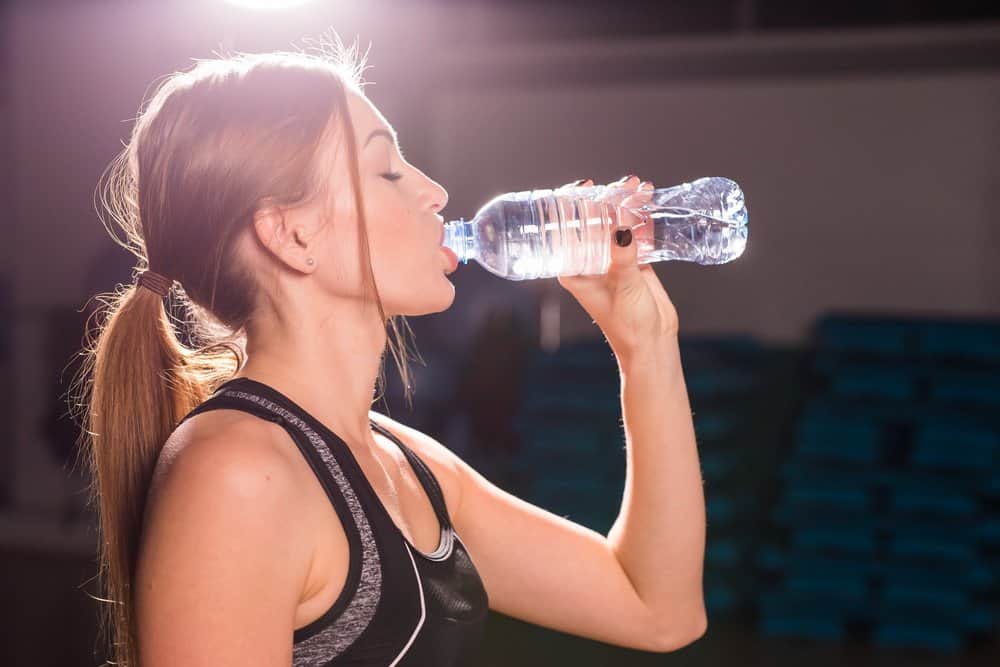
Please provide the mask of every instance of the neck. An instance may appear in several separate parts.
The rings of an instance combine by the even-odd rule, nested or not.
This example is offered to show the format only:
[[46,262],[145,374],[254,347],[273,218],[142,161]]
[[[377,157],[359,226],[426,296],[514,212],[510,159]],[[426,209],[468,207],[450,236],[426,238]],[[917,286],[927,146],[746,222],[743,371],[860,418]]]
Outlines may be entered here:
[[373,442],[369,421],[379,367],[386,342],[386,331],[374,307],[351,303],[319,313],[293,308],[269,318],[255,320],[247,332],[247,361],[236,375],[263,382],[284,394],[352,446],[367,446]]

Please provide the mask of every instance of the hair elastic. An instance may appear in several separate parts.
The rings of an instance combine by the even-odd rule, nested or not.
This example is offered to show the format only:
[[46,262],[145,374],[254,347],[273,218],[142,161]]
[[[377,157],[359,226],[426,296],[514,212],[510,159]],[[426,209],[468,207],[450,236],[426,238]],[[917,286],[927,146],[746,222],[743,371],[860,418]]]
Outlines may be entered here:
[[137,285],[148,289],[162,297],[166,297],[169,293],[174,281],[158,273],[149,270],[145,270],[139,273],[137,280]]

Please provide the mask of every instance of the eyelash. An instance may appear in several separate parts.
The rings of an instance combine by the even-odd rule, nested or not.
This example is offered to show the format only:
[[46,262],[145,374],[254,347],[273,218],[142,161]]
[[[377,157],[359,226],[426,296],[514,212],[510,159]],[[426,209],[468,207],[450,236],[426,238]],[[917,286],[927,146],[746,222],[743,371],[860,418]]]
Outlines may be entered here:
[[397,172],[388,172],[381,175],[390,182],[394,182],[402,178],[402,174]]

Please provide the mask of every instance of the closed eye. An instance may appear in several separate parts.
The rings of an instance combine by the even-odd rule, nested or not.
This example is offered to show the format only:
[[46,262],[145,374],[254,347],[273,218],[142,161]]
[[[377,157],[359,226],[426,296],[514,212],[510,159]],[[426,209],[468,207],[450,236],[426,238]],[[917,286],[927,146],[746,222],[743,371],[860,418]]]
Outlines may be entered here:
[[402,178],[402,174],[397,172],[387,172],[380,175],[388,181],[394,182]]

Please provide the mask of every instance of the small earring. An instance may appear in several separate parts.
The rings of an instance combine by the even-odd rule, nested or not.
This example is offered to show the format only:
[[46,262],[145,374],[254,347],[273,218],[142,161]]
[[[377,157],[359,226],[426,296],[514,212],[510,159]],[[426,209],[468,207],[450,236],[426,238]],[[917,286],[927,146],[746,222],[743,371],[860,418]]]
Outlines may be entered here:
[[311,258],[307,258],[306,262],[309,266],[313,266],[315,262],[313,258],[309,257]]

